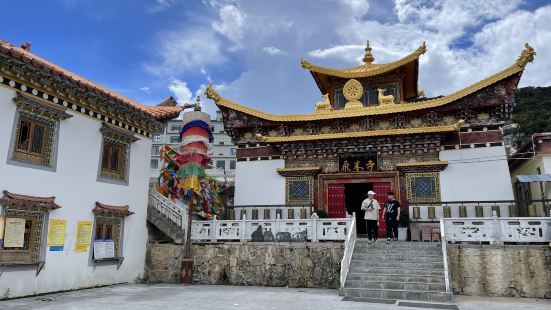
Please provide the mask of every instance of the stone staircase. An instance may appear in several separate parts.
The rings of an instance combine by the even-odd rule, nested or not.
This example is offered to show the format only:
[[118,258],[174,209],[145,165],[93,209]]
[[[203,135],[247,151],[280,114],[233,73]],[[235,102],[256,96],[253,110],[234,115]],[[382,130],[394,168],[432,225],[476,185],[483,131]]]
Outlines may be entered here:
[[183,227],[184,223],[187,223],[185,215],[185,210],[165,197],[154,191],[149,192],[149,200],[147,212],[147,221],[153,225],[176,244],[183,244],[185,240],[185,227]]
[[411,300],[438,302],[452,302],[452,293],[446,291],[444,260],[440,243],[427,243],[393,242],[387,245],[385,239],[373,244],[368,244],[367,240],[358,239],[355,245],[344,287],[344,295],[349,298],[356,299],[388,299]]

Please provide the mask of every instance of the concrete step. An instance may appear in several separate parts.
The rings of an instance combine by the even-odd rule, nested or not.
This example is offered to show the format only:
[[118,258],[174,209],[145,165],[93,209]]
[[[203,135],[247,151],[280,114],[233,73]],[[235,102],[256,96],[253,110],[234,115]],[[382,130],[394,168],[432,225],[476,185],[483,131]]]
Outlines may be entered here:
[[361,268],[378,268],[376,267],[385,268],[392,268],[405,270],[412,269],[433,269],[444,270],[444,264],[442,260],[438,262],[429,262],[395,261],[386,261],[381,259],[379,260],[352,260],[350,264],[350,268],[353,269],[354,267]]
[[445,292],[446,289],[445,284],[428,283],[410,282],[379,281],[352,281],[347,280],[345,284],[345,288],[355,288],[378,289],[405,290],[422,291],[440,291]]
[[451,293],[439,291],[408,290],[375,289],[353,288],[344,288],[344,294],[346,297],[363,298],[374,298],[391,299],[414,300],[424,301],[445,302],[451,302],[452,297]]
[[443,262],[443,255],[425,255],[421,254],[413,256],[414,255],[394,254],[383,254],[361,253],[353,253],[351,260],[354,261],[384,261],[407,262],[427,263],[438,262]]
[[164,215],[148,204],[147,213],[147,220],[161,231],[167,236],[173,240],[175,244],[183,244],[185,239],[185,231]]
[[366,254],[385,255],[405,255],[409,256],[426,255],[442,255],[442,251],[441,248],[403,248],[390,247],[386,248],[382,247],[361,247],[355,246],[354,253]]
[[383,248],[391,248],[414,249],[418,249],[437,248],[441,248],[440,242],[400,242],[392,242],[389,244],[386,243],[386,240],[379,239],[376,243],[370,243],[365,240],[361,239],[357,239],[356,243],[356,247],[360,247]]
[[364,281],[395,282],[407,282],[426,283],[441,284],[445,284],[445,280],[444,276],[440,275],[436,275],[432,276],[428,275],[418,275],[396,274],[388,274],[354,273],[348,273],[346,281],[346,285],[350,281]]
[[389,268],[365,268],[357,266],[349,268],[349,273],[358,274],[388,275],[406,275],[429,276],[444,276],[444,269],[411,269]]

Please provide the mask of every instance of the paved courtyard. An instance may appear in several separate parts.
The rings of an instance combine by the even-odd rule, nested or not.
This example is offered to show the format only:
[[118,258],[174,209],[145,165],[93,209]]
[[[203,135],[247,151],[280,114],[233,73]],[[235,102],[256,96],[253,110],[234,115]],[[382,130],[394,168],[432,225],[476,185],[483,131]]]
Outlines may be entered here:
[[[163,310],[174,309],[202,309],[209,310],[234,309],[238,310],[261,309],[299,309],[303,310],[338,309],[420,309],[400,306],[348,301],[342,301],[335,290],[256,287],[218,286],[205,286],[201,285],[187,286],[165,284],[151,285],[126,284],[107,287],[4,301],[0,301],[0,310],[44,309],[60,310],[71,309],[85,310],[92,309],[130,309],[134,310],[149,309]],[[522,310],[551,309],[551,300],[465,297],[455,297],[459,309],[493,309]]]

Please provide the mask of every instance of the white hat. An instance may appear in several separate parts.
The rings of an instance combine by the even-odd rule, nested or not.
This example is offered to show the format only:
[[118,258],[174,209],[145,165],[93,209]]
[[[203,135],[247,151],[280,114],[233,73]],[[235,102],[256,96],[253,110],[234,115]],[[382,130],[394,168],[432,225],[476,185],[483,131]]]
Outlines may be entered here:
[[377,194],[373,191],[368,191],[368,195],[375,195]]

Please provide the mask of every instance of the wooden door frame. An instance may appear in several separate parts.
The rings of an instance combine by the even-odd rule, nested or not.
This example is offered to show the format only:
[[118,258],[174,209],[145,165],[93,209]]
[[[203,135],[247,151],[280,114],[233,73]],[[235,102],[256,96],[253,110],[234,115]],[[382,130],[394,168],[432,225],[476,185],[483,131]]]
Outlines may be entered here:
[[396,200],[400,201],[401,197],[399,172],[395,171],[388,172],[370,172],[346,173],[318,174],[317,185],[318,193],[317,193],[315,209],[323,209],[328,212],[328,185],[338,183],[342,184],[359,183],[369,183],[386,182],[390,183],[392,188],[396,195]]

